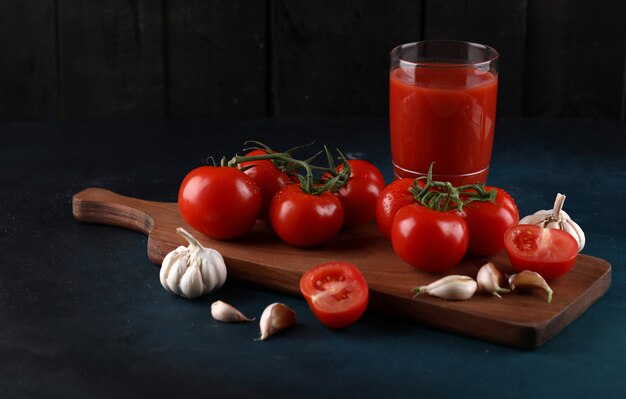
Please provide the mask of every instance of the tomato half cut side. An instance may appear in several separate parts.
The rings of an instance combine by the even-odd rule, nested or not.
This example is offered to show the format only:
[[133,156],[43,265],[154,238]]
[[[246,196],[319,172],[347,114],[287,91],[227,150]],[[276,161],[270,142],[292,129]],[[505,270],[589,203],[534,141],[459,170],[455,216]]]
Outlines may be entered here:
[[315,266],[305,272],[300,281],[300,289],[314,315],[327,327],[335,329],[343,328],[356,322],[366,310],[369,297],[369,289],[366,281],[356,266],[351,263],[342,261],[336,261]]
[[578,253],[578,242],[568,233],[559,229],[545,228],[533,225],[518,225],[510,227],[505,233],[504,242],[509,258],[516,271],[530,270],[538,273],[547,280],[555,278],[565,274],[570,271],[574,264]]

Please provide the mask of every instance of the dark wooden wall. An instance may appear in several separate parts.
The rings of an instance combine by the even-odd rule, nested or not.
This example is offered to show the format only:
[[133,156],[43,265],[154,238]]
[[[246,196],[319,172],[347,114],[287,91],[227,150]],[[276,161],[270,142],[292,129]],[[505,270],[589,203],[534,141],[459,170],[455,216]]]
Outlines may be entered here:
[[0,120],[58,119],[160,118],[167,117],[387,115],[388,51],[397,44],[426,39],[461,39],[489,44],[501,52],[501,67],[498,116],[622,118],[626,111],[626,2],[620,0],[369,0],[357,1],[333,0],[0,0]]

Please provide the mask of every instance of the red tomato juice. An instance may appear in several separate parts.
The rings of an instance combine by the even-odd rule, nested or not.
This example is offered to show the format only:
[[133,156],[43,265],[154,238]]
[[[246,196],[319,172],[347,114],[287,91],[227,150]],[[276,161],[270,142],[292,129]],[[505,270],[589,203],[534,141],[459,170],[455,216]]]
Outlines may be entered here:
[[390,120],[392,159],[394,164],[394,173],[399,177],[416,177],[427,174],[431,162],[435,162],[433,169],[433,175],[436,180],[449,181],[456,185],[480,182],[486,182],[491,155],[495,121],[498,77],[488,71],[471,68],[456,68],[412,67],[408,68],[403,66],[392,71],[390,75]]

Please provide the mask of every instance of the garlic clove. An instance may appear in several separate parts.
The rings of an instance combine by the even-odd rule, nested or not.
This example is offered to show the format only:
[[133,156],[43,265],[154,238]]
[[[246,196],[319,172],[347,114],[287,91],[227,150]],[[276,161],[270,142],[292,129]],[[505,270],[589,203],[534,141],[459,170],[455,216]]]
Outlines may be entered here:
[[201,270],[200,272],[201,259],[197,259],[195,265],[191,265],[186,269],[181,278],[179,284],[181,295],[189,299],[193,299],[198,297],[202,295],[203,291],[203,284]]
[[471,298],[477,290],[477,283],[471,278],[467,276],[457,275],[451,275],[442,278],[428,285],[414,288],[413,290],[414,296],[424,293],[447,300],[465,300]]
[[218,300],[211,305],[211,314],[214,319],[219,321],[228,323],[237,322],[243,322],[256,320],[253,318],[249,318],[241,312],[229,304]]
[[476,280],[479,288],[501,299],[501,293],[508,293],[510,290],[501,286],[505,280],[503,273],[492,262],[488,262],[479,269]]
[[181,290],[179,283],[187,268],[188,259],[188,255],[178,258],[169,269],[169,272],[166,277],[166,282],[169,287],[170,291],[175,294],[180,296],[184,296]]
[[586,238],[584,233],[581,227],[577,223],[570,219],[564,225],[564,230],[571,234],[575,238],[576,238],[579,243],[579,252],[581,252],[584,247],[586,242]]
[[517,274],[511,275],[509,278],[509,285],[513,291],[518,287],[522,288],[526,287],[531,288],[541,288],[545,290],[548,295],[547,302],[550,303],[553,295],[553,291],[542,276],[535,272],[525,270]]
[[256,340],[264,340],[274,334],[295,324],[296,322],[295,312],[284,304],[282,303],[273,303],[266,307],[261,316],[260,321],[260,326],[261,336]]
[[551,221],[545,224],[545,228],[561,229],[562,226],[560,222],[555,221]]
[[205,248],[204,258],[203,256],[201,268],[202,272],[202,279],[204,286],[203,295],[208,294],[221,287],[225,283],[225,278],[221,278],[221,273],[225,272],[226,270],[225,262],[221,254],[216,250],[209,248]]
[[170,271],[175,263],[182,257],[186,255],[186,247],[180,246],[173,251],[167,254],[162,263],[160,271],[160,281],[163,287],[168,291],[172,292],[167,281],[168,276]]

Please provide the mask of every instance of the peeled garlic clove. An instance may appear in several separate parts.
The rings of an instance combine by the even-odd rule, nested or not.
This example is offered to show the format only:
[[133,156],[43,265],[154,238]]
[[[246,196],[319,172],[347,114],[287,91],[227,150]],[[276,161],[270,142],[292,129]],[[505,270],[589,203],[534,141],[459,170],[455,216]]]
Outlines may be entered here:
[[265,308],[260,319],[260,324],[261,336],[257,340],[264,340],[277,332],[287,328],[295,324],[296,321],[295,312],[284,304],[282,303],[273,303]]
[[479,269],[476,280],[479,288],[501,299],[501,293],[507,293],[511,290],[501,287],[501,284],[505,281],[503,273],[491,262],[488,262]]
[[535,287],[544,289],[548,295],[547,302],[550,303],[553,295],[553,291],[542,276],[535,272],[525,270],[517,274],[511,275],[509,278],[509,283],[511,290],[515,290],[518,287],[527,287],[531,288]]
[[252,318],[249,318],[242,313],[231,305],[224,302],[218,300],[211,305],[211,314],[214,319],[223,322],[230,323],[235,322],[239,322],[252,321],[256,319]]
[[426,293],[430,295],[449,300],[465,300],[471,298],[477,290],[477,283],[471,278],[467,276],[457,275],[450,275],[436,281],[428,285],[414,288],[413,292],[416,296],[422,293]]

